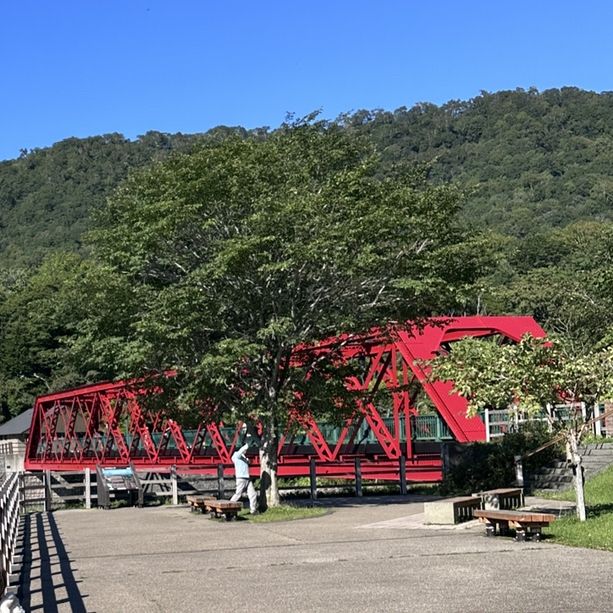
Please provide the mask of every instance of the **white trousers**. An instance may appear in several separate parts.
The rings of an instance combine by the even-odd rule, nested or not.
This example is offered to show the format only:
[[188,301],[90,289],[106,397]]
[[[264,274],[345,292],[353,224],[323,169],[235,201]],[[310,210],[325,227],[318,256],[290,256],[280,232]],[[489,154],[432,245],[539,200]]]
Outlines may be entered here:
[[251,479],[239,478],[236,481],[236,489],[235,493],[230,500],[235,503],[240,500],[244,492],[246,491],[249,499],[250,508],[250,512],[253,513],[257,510],[257,493]]

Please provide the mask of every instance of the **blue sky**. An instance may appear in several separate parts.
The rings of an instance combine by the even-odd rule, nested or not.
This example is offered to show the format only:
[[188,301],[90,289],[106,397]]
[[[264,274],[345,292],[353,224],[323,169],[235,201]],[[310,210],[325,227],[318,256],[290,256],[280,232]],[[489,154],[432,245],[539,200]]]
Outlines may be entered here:
[[17,157],[21,148],[45,147],[65,138],[120,132],[131,138],[150,130],[190,133],[204,131],[217,125],[278,126],[288,111],[302,115],[320,107],[325,117],[363,108],[393,109],[423,101],[438,103],[475,97],[479,92],[535,86],[541,89],[571,85],[596,91],[613,90],[613,3],[605,1],[491,0],[472,1],[360,0],[297,1],[253,0],[0,0],[0,160]]

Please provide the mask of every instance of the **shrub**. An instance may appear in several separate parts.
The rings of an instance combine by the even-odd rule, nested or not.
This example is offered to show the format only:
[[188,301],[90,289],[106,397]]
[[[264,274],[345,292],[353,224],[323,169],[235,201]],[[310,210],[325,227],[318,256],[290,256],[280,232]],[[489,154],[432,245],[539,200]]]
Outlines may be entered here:
[[[523,424],[518,432],[508,433],[498,441],[489,443],[474,443],[456,446],[451,455],[450,465],[445,473],[441,488],[443,494],[467,493],[513,485],[515,480],[515,456],[526,454],[549,441],[552,435],[543,424],[538,422]],[[524,460],[524,471],[533,471],[548,464],[561,456],[562,450],[559,445],[554,445]]]

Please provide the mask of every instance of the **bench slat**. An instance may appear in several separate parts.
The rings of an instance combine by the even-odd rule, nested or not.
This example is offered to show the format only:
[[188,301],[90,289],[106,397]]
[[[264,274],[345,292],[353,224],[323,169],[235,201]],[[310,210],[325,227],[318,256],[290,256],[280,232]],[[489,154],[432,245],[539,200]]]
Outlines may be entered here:
[[519,511],[491,510],[474,510],[474,516],[478,518],[526,523],[530,522],[548,524],[556,520],[556,515],[545,513],[539,513]]
[[205,506],[214,509],[222,511],[235,510],[242,510],[242,503],[238,502],[234,502],[223,500],[208,500],[205,502]]

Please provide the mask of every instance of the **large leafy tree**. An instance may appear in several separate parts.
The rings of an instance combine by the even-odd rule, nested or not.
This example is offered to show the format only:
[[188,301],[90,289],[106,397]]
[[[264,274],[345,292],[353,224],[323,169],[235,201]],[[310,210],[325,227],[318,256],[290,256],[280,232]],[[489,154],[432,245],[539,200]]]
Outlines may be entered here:
[[58,253],[47,258],[38,269],[28,276],[24,273],[7,274],[0,281],[0,410],[3,417],[7,418],[31,407],[37,395],[115,376],[119,353],[128,350],[124,342],[130,324],[129,313],[135,310],[131,301],[136,298],[128,281],[109,268],[74,254]]
[[564,336],[575,352],[580,353],[590,347],[609,345],[612,334],[610,314],[613,308],[613,286],[612,267],[613,225],[600,223],[584,222],[570,225],[562,230],[533,236],[516,244],[507,244],[506,278],[501,275],[506,265],[501,264],[491,280],[492,291],[484,298],[489,308],[496,312],[531,313],[549,330]]
[[590,430],[580,412],[570,410],[563,413],[553,410],[545,411],[545,406],[565,402],[570,407],[579,402],[591,403],[613,398],[613,353],[610,349],[588,354],[578,354],[572,351],[568,343],[547,341],[526,336],[517,345],[503,344],[466,339],[454,344],[450,352],[432,361],[432,377],[438,380],[453,381],[454,391],[468,400],[467,413],[473,416],[483,409],[510,409],[548,418],[566,442],[568,458],[573,467],[575,488],[577,496],[577,513],[580,520],[586,520],[582,463],[579,447],[582,437]]
[[66,295],[68,278],[79,268],[80,260],[77,255],[53,256],[29,277],[21,277],[7,284],[4,295],[4,300],[0,300],[0,401],[4,418],[16,414],[32,406],[35,395],[80,382],[78,376],[65,359],[64,341],[69,332],[72,318],[68,314],[73,305]]
[[[213,419],[251,420],[261,425],[260,454],[263,484],[270,485],[268,503],[276,505],[277,440],[293,409],[320,415],[355,407],[342,402],[342,380],[328,375],[335,353],[303,360],[300,367],[289,367],[294,346],[346,332],[359,332],[389,319],[413,318],[449,309],[462,302],[474,276],[480,272],[482,257],[479,249],[465,242],[455,219],[461,195],[452,187],[433,187],[428,183],[425,169],[398,169],[384,177],[379,171],[379,159],[371,148],[334,124],[319,122],[313,117],[288,123],[267,138],[228,138],[134,174],[114,196],[102,214],[93,237],[94,254],[129,282],[137,299],[126,316],[131,331],[124,339],[126,350],[114,354],[120,370],[133,375],[174,371],[177,375],[163,384],[184,419],[204,411]],[[95,322],[87,328],[91,345],[96,343]]]

